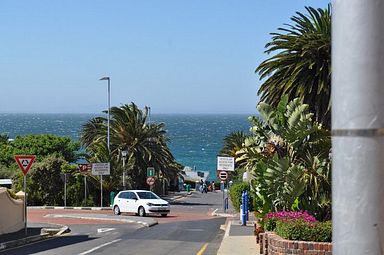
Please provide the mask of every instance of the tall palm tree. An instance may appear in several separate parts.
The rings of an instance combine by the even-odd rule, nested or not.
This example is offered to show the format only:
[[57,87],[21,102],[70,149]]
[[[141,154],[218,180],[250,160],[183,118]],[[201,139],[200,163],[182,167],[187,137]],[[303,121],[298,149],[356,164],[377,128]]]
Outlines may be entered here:
[[[115,159],[118,163],[121,159],[121,151],[128,150],[127,163],[128,177],[131,182],[129,186],[133,188],[146,188],[146,168],[150,166],[155,168],[158,174],[161,172],[165,177],[175,172],[175,160],[170,150],[167,145],[168,138],[167,138],[163,123],[154,123],[148,124],[147,120],[148,114],[148,110],[146,107],[144,112],[137,107],[134,103],[126,104],[119,107],[111,107],[110,134],[110,158]],[[101,151],[100,144],[106,144],[107,130],[107,120],[101,116],[90,120],[84,125],[81,134],[80,140],[83,145],[91,155]],[[121,173],[122,169],[117,168],[117,174]]]
[[331,5],[324,9],[315,9],[311,7],[305,7],[308,13],[307,15],[297,12],[297,16],[292,16],[293,25],[286,24],[286,26],[278,29],[281,32],[271,33],[272,41],[266,44],[266,54],[275,53],[275,55],[264,61],[257,67],[256,72],[260,75],[260,79],[265,79],[257,94],[261,96],[260,100],[272,105],[276,106],[284,94],[289,95],[289,100],[299,97],[302,102],[310,106],[310,112],[314,113],[314,120],[322,123],[325,127],[330,128],[331,122],[331,103],[330,99],[331,91]]

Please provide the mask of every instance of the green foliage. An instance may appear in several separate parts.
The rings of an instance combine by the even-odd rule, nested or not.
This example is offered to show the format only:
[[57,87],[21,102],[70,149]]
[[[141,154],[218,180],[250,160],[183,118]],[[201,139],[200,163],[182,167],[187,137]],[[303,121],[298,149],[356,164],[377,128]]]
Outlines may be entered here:
[[311,241],[318,242],[332,242],[332,226],[331,221],[321,222],[307,222],[301,219],[295,220],[280,220],[276,221],[276,226],[275,230],[276,234],[277,234],[283,238],[291,240]]
[[[229,190],[229,194],[232,204],[236,211],[239,211],[242,199],[242,192],[244,191],[248,191],[249,195],[250,193],[250,186],[248,183],[244,182],[240,182],[232,185]],[[253,197],[250,195],[249,200],[250,202],[250,210],[254,209],[253,208],[252,205]]]
[[37,135],[17,136],[11,144],[10,144],[13,149],[13,154],[16,155],[18,154],[23,155],[36,155],[38,160],[50,155],[54,155],[56,157],[61,157],[65,160],[69,162],[74,162],[77,160],[78,156],[76,152],[80,149],[80,143],[72,141],[71,138],[47,134],[42,135]]
[[308,105],[311,112],[314,113],[314,119],[321,123],[329,129],[331,122],[331,102],[330,98],[331,92],[331,5],[324,9],[317,9],[310,7],[306,7],[307,14],[298,12],[291,19],[293,25],[287,24],[283,28],[278,28],[278,32],[271,33],[272,37],[270,42],[266,44],[266,54],[276,53],[261,63],[256,70],[263,82],[258,92],[262,100],[272,106],[277,107],[283,96],[288,95],[288,99],[300,98],[300,101]]
[[0,179],[8,179],[8,178],[12,179],[12,177],[18,172],[16,171],[21,171],[21,170],[5,166],[0,164]]
[[320,220],[331,219],[331,162],[329,157],[331,145],[330,132],[317,123],[312,121],[312,116],[307,105],[302,104],[298,98],[287,102],[287,96],[283,96],[277,107],[261,102],[258,106],[261,118],[251,117],[249,119],[253,125],[251,129],[252,135],[246,138],[242,149],[238,151],[236,161],[239,166],[244,168],[251,173],[251,185],[254,192],[257,215],[260,219],[266,213],[270,211],[306,210]]

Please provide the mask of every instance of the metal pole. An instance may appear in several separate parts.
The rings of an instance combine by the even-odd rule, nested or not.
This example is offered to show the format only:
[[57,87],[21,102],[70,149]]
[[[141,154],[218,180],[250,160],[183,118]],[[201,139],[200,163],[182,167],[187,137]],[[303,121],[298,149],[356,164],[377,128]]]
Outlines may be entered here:
[[66,185],[67,179],[66,178],[67,174],[65,172],[64,174],[64,207],[66,207]]
[[378,0],[363,1],[359,0],[351,0],[347,1],[335,0],[333,4],[332,37],[332,156],[333,164],[332,179],[333,255],[346,254],[383,254],[384,234],[384,204],[381,200],[384,196],[384,173],[383,169],[384,161],[384,143],[383,139],[384,131],[384,88],[383,84],[384,78],[384,1]]
[[24,221],[25,235],[27,235],[27,188],[26,175],[24,175]]
[[84,175],[84,188],[85,186],[84,192],[84,196],[85,202],[84,203],[86,207],[87,203],[87,184],[86,175]]
[[100,175],[100,187],[101,191],[100,196],[101,196],[100,200],[101,202],[100,203],[102,209],[103,206],[103,192],[102,181],[103,177],[104,176]]
[[107,142],[108,150],[110,153],[110,99],[111,101],[110,92],[110,77],[108,77],[108,106],[108,118],[107,135]]
[[125,172],[125,159],[123,156],[123,188],[125,191],[126,187]]

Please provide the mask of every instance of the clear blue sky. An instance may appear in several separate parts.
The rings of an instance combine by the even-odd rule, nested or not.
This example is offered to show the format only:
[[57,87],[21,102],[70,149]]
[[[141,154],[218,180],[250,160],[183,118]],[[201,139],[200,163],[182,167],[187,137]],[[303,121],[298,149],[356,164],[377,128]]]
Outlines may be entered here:
[[1,38],[0,61],[1,78],[0,85],[0,112],[49,113],[99,113],[107,108],[107,82],[97,80],[103,76],[111,76],[112,99],[111,103],[116,106],[133,101],[142,108],[146,105],[151,107],[153,113],[254,113],[258,99],[256,95],[260,84],[259,77],[254,71],[258,64],[268,56],[264,53],[264,46],[270,39],[269,32],[274,32],[285,23],[290,23],[290,18],[297,11],[304,12],[304,6],[325,8],[330,1],[320,0],[246,0],[242,1],[216,0],[154,0],[150,1],[116,0],[65,0],[59,1],[43,0],[33,1],[27,0],[21,1],[5,0],[0,2],[0,28]]

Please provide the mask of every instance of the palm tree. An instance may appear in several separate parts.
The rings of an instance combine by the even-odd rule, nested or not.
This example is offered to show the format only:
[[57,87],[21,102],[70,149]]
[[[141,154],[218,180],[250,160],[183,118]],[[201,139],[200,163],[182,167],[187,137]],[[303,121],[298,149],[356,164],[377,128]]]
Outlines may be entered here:
[[[144,112],[137,107],[134,103],[126,104],[119,107],[111,107],[110,134],[110,158],[117,162],[121,162],[121,151],[128,150],[127,163],[128,176],[130,181],[129,186],[133,188],[146,188],[146,168],[150,166],[155,168],[158,174],[161,173],[164,177],[174,174],[176,162],[170,150],[167,145],[168,137],[167,139],[164,123],[154,123],[148,124],[147,120],[148,114],[148,107]],[[95,161],[98,152],[104,152],[99,147],[105,147],[107,134],[107,120],[101,116],[90,120],[83,126],[80,141],[90,154],[95,156]],[[122,172],[122,169],[118,165],[115,172],[119,177]]]
[[266,44],[266,53],[276,53],[275,55],[264,61],[258,66],[255,72],[259,74],[261,79],[265,79],[258,92],[260,100],[276,107],[283,95],[289,95],[289,100],[298,97],[304,103],[310,105],[310,112],[314,113],[314,120],[321,123],[329,129],[331,124],[331,103],[330,99],[331,91],[331,4],[325,9],[315,9],[311,7],[305,7],[308,13],[307,15],[297,12],[297,16],[292,16],[293,25],[286,24],[286,27],[277,29],[281,32],[271,33],[272,41]]
[[220,155],[234,157],[236,157],[236,153],[243,147],[243,144],[247,136],[244,132],[240,131],[236,131],[238,132],[232,132],[226,136],[224,138],[224,145],[220,152]]

